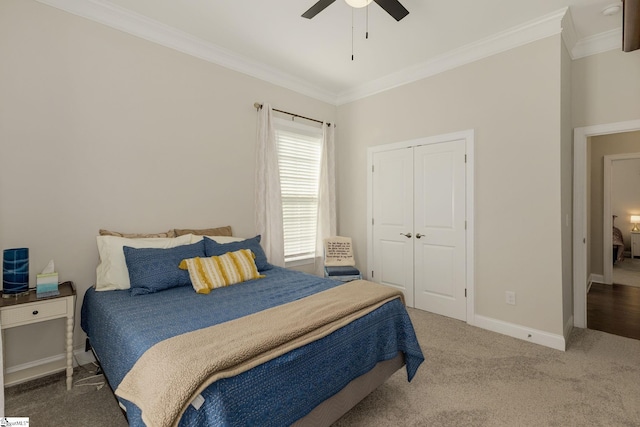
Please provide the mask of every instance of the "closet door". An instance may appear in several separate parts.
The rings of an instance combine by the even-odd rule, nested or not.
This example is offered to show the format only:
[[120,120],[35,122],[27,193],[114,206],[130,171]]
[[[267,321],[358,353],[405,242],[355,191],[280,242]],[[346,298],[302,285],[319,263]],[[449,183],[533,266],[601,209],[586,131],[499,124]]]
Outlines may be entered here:
[[413,150],[409,148],[390,151],[375,153],[373,157],[372,186],[373,208],[373,265],[372,280],[401,290],[404,294],[406,306],[414,307],[413,252]]
[[427,311],[466,321],[466,274],[465,219],[466,213],[465,140],[419,146],[414,149],[415,196],[414,227],[414,241],[415,307]]

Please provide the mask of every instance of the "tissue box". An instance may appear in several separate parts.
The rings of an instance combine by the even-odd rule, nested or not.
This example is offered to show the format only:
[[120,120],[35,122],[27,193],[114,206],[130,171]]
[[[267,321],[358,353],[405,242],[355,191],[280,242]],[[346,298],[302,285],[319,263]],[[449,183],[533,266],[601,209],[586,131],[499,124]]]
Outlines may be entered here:
[[54,296],[59,295],[58,284],[58,273],[49,273],[47,274],[37,274],[36,281],[36,297],[39,298]]

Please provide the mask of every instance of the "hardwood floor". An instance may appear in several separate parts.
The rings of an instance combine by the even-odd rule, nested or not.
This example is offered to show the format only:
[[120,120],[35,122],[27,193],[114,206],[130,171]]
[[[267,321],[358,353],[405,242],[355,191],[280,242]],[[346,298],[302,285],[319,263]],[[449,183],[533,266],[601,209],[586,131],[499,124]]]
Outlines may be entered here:
[[606,285],[593,283],[587,296],[587,324],[589,329],[599,330],[617,335],[636,339],[640,339],[640,288],[636,287],[615,284],[611,285]]

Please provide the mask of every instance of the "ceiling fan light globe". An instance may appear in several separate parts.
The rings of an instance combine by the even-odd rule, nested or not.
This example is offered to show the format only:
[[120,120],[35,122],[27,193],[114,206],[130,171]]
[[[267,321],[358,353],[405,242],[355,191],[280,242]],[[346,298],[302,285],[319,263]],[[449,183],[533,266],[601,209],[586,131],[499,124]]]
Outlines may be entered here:
[[346,3],[350,6],[354,8],[361,8],[369,5],[373,0],[345,0]]

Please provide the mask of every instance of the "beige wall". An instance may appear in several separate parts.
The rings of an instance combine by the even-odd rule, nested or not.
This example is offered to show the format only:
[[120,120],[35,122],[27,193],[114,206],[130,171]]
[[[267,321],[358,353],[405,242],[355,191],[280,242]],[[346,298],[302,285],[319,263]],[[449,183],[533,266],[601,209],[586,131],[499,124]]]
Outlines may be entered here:
[[[561,42],[559,34],[438,75],[339,107],[338,182],[338,207],[339,233],[354,238],[359,266],[366,266],[366,184],[367,180],[366,155],[367,147],[475,128],[475,268],[476,314],[556,334],[563,332],[562,316],[561,177],[560,147],[561,133]],[[505,293],[508,289],[517,293],[517,306],[505,305]]]
[[573,128],[578,127],[640,119],[640,50],[628,53],[617,50],[590,56],[573,61],[572,68],[572,104]]
[[[588,161],[590,168],[590,202],[588,206],[590,240],[590,262],[588,274],[603,275],[603,205],[604,195],[603,186],[604,176],[603,172],[604,156],[610,155],[640,152],[640,131],[590,137],[588,141],[590,149]],[[615,223],[621,230],[629,225],[628,218],[619,217]]]
[[[211,227],[230,224],[238,235],[251,236],[255,233],[253,200],[256,115],[254,101],[270,102],[274,107],[335,122],[336,107],[172,50],[30,0],[2,0],[0,4],[0,248],[29,246],[31,278],[53,258],[61,280],[73,280],[78,288],[77,317],[74,340],[77,346],[84,344],[78,318],[84,291],[94,283],[98,257],[95,240],[99,227],[123,231],[157,232],[173,228]],[[64,321],[6,331],[6,367],[62,353]]]

